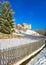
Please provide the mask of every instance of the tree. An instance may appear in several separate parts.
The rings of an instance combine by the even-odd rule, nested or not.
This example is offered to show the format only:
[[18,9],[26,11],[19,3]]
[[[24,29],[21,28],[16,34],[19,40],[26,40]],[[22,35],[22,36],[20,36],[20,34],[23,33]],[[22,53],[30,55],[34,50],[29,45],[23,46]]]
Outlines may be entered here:
[[1,2],[0,11],[0,32],[9,34],[13,32],[14,24],[13,17],[13,13],[11,9],[10,10],[10,6],[9,2],[3,2],[2,4]]
[[37,29],[36,32],[38,32],[38,33],[43,35],[46,36],[46,29],[40,30],[42,29]]

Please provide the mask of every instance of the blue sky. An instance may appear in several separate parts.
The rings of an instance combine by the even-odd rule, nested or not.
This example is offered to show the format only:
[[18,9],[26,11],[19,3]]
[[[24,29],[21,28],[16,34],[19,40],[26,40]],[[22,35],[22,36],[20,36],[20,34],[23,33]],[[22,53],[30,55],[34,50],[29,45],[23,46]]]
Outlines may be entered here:
[[12,10],[15,12],[14,17],[15,20],[16,18],[16,24],[18,24],[21,23],[19,24],[25,23],[32,24],[32,29],[36,29],[40,28],[41,29],[45,29],[46,27],[46,0],[0,0],[1,1],[9,1],[11,5]]

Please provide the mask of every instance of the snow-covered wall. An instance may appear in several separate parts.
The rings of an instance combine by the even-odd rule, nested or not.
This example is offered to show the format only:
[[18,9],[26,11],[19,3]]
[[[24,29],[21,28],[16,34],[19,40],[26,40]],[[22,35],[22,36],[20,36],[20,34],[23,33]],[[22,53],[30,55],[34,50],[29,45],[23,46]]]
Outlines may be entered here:
[[[44,44],[44,40],[40,40],[38,41],[38,40],[30,40],[30,39],[15,39],[13,40],[12,39],[10,40],[9,39],[7,40],[5,39],[5,40],[3,39],[3,41],[1,40],[0,43],[2,43],[1,45],[2,45],[1,48],[5,48],[4,49],[0,51],[0,60],[1,60],[1,63],[0,63],[1,65],[10,65],[10,64],[12,65],[17,62],[17,60],[19,60],[22,59],[24,57],[32,53],[33,52],[38,49]],[[8,40],[11,42],[9,43]],[[4,43],[3,43],[4,42]],[[7,43],[6,43],[7,42]],[[9,47],[9,48],[8,48]]]
[[12,47],[14,47],[22,45],[29,44],[33,42],[37,42],[38,40],[31,39],[25,38],[13,38],[11,39],[0,39],[0,49],[4,49]]

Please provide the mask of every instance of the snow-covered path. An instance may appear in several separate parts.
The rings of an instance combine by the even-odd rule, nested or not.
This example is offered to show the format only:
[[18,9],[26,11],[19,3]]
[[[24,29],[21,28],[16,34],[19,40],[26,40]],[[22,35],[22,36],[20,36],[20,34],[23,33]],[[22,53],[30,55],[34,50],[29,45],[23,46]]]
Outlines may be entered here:
[[39,54],[26,64],[27,65],[46,65],[46,48],[44,48]]

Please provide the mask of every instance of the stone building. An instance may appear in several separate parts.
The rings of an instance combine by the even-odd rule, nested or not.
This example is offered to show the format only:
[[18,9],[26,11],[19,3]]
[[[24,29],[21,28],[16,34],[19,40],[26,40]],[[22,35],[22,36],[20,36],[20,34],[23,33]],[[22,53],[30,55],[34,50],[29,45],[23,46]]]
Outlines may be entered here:
[[29,24],[23,23],[23,28],[29,30],[31,29],[31,24]]

